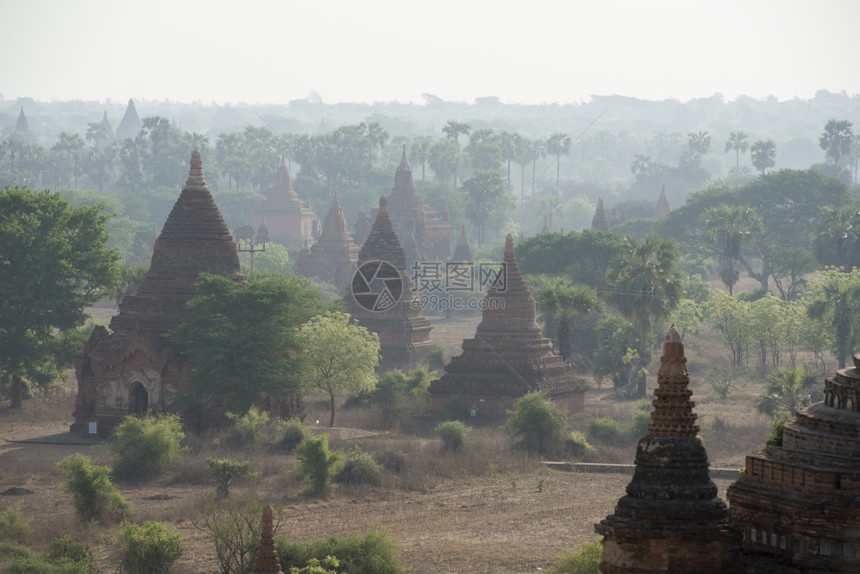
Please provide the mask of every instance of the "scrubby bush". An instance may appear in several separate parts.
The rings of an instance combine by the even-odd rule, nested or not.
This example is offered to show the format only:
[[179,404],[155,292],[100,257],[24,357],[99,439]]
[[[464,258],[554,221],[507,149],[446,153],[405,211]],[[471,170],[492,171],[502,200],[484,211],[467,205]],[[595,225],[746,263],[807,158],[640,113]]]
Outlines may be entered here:
[[51,541],[46,552],[46,557],[53,563],[70,562],[76,564],[84,565],[90,570],[95,571],[92,553],[87,546],[74,540],[67,534],[66,534]]
[[417,367],[408,373],[404,373],[398,370],[389,371],[381,375],[374,390],[369,397],[369,403],[381,407],[383,424],[390,426],[395,424],[405,417],[411,414],[422,414],[430,404],[429,393],[429,385],[436,374],[425,367]]
[[331,487],[331,479],[341,458],[339,452],[330,451],[328,445],[328,438],[325,434],[320,436],[308,436],[299,445],[296,450],[298,461],[298,468],[305,478],[311,493],[316,495],[323,496],[327,495]]
[[652,421],[650,413],[642,410],[636,412],[627,429],[627,435],[635,440],[648,434],[648,427]]
[[603,549],[600,541],[593,541],[595,542],[585,543],[575,550],[569,548],[557,556],[558,562],[555,567],[550,570],[550,574],[600,574],[599,566],[603,557]]
[[610,418],[602,417],[596,417],[589,421],[587,429],[587,436],[594,441],[604,443],[611,443],[616,441],[621,433],[621,427],[616,421]]
[[327,556],[321,561],[315,558],[311,558],[303,568],[293,567],[289,568],[289,574],[338,574],[337,570],[340,565],[339,561],[334,556]]
[[144,417],[129,416],[116,428],[113,434],[114,440],[106,446],[117,458],[114,469],[117,476],[140,479],[150,478],[157,475],[168,465],[177,460],[183,451],[181,444],[184,434],[179,416],[175,414],[163,414],[158,416]]
[[56,464],[67,479],[61,484],[65,492],[73,495],[75,508],[82,522],[99,521],[104,522],[119,521],[131,514],[131,507],[122,497],[117,487],[110,479],[110,470],[109,466],[95,465],[90,458],[80,453],[76,453],[65,458]]
[[192,523],[200,530],[210,536],[213,542],[221,574],[245,574],[251,570],[259,544],[261,531],[261,518],[264,504],[251,494],[210,501],[203,510],[199,518],[192,519]]
[[227,413],[227,417],[234,423],[234,427],[240,441],[246,445],[253,445],[260,441],[267,426],[269,421],[269,416],[268,412],[259,410],[252,405],[244,415],[240,415],[232,413]]
[[120,572],[127,574],[166,574],[172,565],[183,553],[185,549],[181,534],[169,528],[162,523],[149,521],[142,526],[127,522],[122,524],[120,531],[115,540],[120,566]]
[[597,450],[590,444],[589,444],[584,434],[578,431],[573,431],[565,438],[565,451],[571,456],[576,457],[580,457]]
[[0,515],[0,540],[5,541],[23,542],[32,532],[32,528],[20,515],[17,510],[10,508]]
[[344,537],[332,537],[326,540],[309,543],[292,543],[279,536],[276,541],[276,549],[281,562],[282,571],[289,572],[291,567],[301,568],[314,558],[322,561],[328,556],[334,556],[340,564],[338,572],[345,574],[398,574],[404,571],[399,555],[399,549],[395,540],[386,532],[372,529],[363,536],[355,534]]
[[76,562],[65,559],[54,561],[46,557],[37,554],[24,547],[19,547],[19,551],[15,553],[15,557],[2,570],[3,574],[91,574],[98,572],[92,564],[87,562]]
[[784,425],[790,418],[788,413],[780,412],[775,415],[774,418],[771,432],[767,439],[767,445],[774,446],[783,446]]
[[293,418],[285,421],[280,422],[277,429],[274,444],[277,448],[288,454],[293,452],[296,448],[310,433],[310,428],[297,418]]
[[442,441],[443,450],[458,452],[464,447],[467,435],[471,429],[460,421],[447,421],[441,423],[436,426],[436,430]]
[[389,450],[387,450],[377,455],[378,462],[386,469],[395,473],[402,473],[406,468],[406,460],[404,456],[401,452]]
[[531,392],[518,399],[513,410],[506,411],[508,416],[506,425],[514,439],[514,446],[535,453],[546,456],[552,454],[558,449],[561,442],[561,430],[566,421],[566,414],[540,392]]
[[229,488],[236,479],[248,479],[252,481],[256,479],[256,473],[250,472],[250,466],[248,461],[240,461],[229,459],[207,459],[207,463],[212,477],[211,480],[216,486],[216,495],[223,498],[229,496]]
[[366,484],[376,486],[381,485],[383,475],[382,470],[378,463],[370,456],[356,447],[347,453],[343,464],[335,475],[335,481],[342,484]]

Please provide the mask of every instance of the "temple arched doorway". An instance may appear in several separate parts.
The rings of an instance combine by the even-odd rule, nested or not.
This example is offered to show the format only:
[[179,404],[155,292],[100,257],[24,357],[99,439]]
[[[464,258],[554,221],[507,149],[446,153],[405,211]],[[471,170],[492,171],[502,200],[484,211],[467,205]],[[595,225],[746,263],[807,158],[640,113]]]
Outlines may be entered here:
[[129,399],[129,410],[130,414],[139,415],[145,415],[148,408],[148,393],[144,387],[140,382],[135,382],[130,390]]

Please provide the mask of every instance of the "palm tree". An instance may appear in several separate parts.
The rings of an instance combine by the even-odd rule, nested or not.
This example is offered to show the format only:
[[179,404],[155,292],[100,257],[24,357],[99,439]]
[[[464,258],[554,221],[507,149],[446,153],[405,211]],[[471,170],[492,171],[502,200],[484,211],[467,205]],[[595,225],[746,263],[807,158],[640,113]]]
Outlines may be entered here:
[[575,319],[577,315],[585,316],[592,312],[602,312],[603,306],[596,293],[590,286],[579,284],[571,284],[569,285],[560,285],[556,292],[558,324],[557,329],[557,337],[560,353],[566,361],[570,361],[573,353],[573,338],[576,325]]
[[521,203],[524,203],[525,176],[524,173],[525,167],[532,161],[531,145],[531,141],[527,138],[520,136],[515,142],[516,147],[513,161],[521,167],[521,195],[520,199]]
[[767,168],[775,167],[775,154],[776,144],[772,139],[767,140],[758,140],[752,144],[750,150],[751,160],[754,166],[764,175]]
[[550,135],[546,143],[546,149],[547,153],[556,157],[556,168],[557,172],[556,183],[556,194],[559,195],[560,171],[560,156],[569,154],[572,142],[570,136],[561,132],[557,132]]
[[491,214],[494,210],[505,205],[502,196],[507,193],[504,188],[504,184],[500,174],[494,170],[478,170],[473,175],[463,182],[463,188],[466,192],[466,214],[478,232],[478,246],[482,245],[484,240],[486,227]]
[[822,266],[836,266],[847,272],[851,271],[860,257],[860,237],[858,233],[860,229],[860,213],[857,206],[852,205],[838,207],[829,205],[821,207],[819,218],[812,241],[815,257]]
[[746,140],[748,136],[745,132],[737,132],[732,131],[730,134],[729,140],[726,142],[725,149],[726,154],[733,149],[736,153],[736,174],[740,174],[739,157],[741,152],[745,152],[749,149],[749,145]]
[[764,395],[758,403],[758,411],[772,416],[781,411],[789,411],[791,416],[795,416],[798,409],[806,405],[810,404],[812,391],[816,382],[815,376],[807,372],[805,368],[799,365],[792,368],[785,367],[774,369],[767,377],[768,383]]
[[809,318],[817,320],[829,319],[835,333],[837,350],[836,354],[839,368],[845,368],[849,349],[849,343],[855,336],[855,316],[860,306],[860,277],[856,272],[846,273],[833,269],[825,271],[821,279],[811,287],[806,312]]
[[[679,303],[683,290],[682,275],[674,266],[678,257],[676,245],[672,240],[651,236],[640,240],[631,236],[625,236],[620,254],[610,264],[607,274],[608,285],[607,302],[617,308],[620,313],[637,325],[639,332],[639,350],[640,372],[644,373],[650,355],[647,344],[647,338],[653,322],[663,321]],[[640,373],[637,392],[641,396],[645,395],[645,375]]]
[[531,157],[533,169],[531,185],[531,194],[535,195],[536,169],[536,163],[539,158],[544,158],[546,155],[546,146],[544,141],[540,140],[535,140],[531,142]]
[[706,154],[710,148],[711,138],[707,131],[700,131],[695,133],[688,133],[688,143],[690,150],[700,154]]
[[832,161],[834,165],[840,166],[843,157],[849,155],[851,151],[851,147],[854,137],[852,130],[852,123],[846,120],[839,120],[831,119],[826,124],[819,141],[821,148],[825,151],[826,157]]
[[420,162],[421,166],[421,180],[425,182],[425,167],[430,156],[430,151],[433,145],[432,138],[428,136],[422,136],[416,138],[412,143],[410,147],[410,157],[415,161]]
[[730,295],[733,294],[733,287],[739,278],[739,273],[736,269],[736,264],[741,257],[741,248],[744,241],[762,230],[762,221],[755,209],[745,206],[721,204],[704,210],[702,215],[707,241],[717,252],[721,264],[720,275],[721,280],[726,286]]
[[468,135],[471,129],[471,125],[453,120],[449,120],[442,129],[448,139],[449,139],[459,142],[459,137],[461,134]]
[[511,163],[516,160],[518,149],[518,141],[522,137],[516,132],[501,131],[498,135],[498,140],[501,152],[502,159],[506,164],[506,169],[507,187],[508,191],[512,191],[511,184]]

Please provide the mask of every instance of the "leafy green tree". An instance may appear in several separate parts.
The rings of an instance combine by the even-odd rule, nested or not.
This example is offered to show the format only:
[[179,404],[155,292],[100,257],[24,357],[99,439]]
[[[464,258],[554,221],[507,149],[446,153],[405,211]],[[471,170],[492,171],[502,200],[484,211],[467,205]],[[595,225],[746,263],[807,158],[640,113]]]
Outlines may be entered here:
[[821,206],[819,217],[812,242],[814,253],[817,260],[821,265],[838,267],[845,271],[852,271],[860,262],[860,206],[854,205],[835,206],[831,205]]
[[342,457],[340,452],[329,450],[328,435],[307,436],[299,445],[296,450],[299,470],[303,473],[311,492],[316,495],[325,496],[331,491],[331,480]]
[[502,159],[502,153],[498,136],[494,130],[487,128],[472,132],[469,143],[466,147],[465,151],[469,157],[471,168],[476,171],[481,170],[491,170],[496,171],[501,167]]
[[185,438],[180,417],[175,414],[165,414],[143,418],[132,416],[126,417],[113,432],[113,441],[106,446],[117,458],[114,468],[115,473],[120,476],[135,478],[148,478],[157,475],[168,465],[176,461],[184,450],[180,443]]
[[816,383],[815,376],[808,373],[802,365],[791,368],[776,368],[767,377],[768,383],[765,390],[765,394],[758,403],[758,408],[760,412],[773,416],[780,411],[788,411],[791,416],[795,415],[798,409],[806,405],[810,404],[812,391]]
[[563,281],[555,281],[544,285],[535,292],[535,297],[538,311],[546,318],[551,317],[551,321],[555,328],[554,338],[557,342],[559,352],[566,361],[571,361],[573,354],[573,337],[576,324],[575,319],[577,315],[585,316],[592,312],[602,312],[603,306],[595,291],[589,286],[578,284],[570,284]]
[[706,315],[715,325],[720,333],[722,339],[729,348],[731,355],[731,365],[736,368],[743,367],[746,363],[746,358],[751,338],[749,313],[750,315],[749,303],[741,300],[721,290],[714,290],[706,304]]
[[216,486],[216,495],[221,498],[225,498],[229,496],[229,487],[238,479],[249,479],[252,481],[256,479],[256,473],[250,471],[250,462],[230,459],[207,459],[207,465],[212,476],[211,480]]
[[[665,320],[679,302],[683,291],[682,274],[676,269],[677,247],[673,241],[657,237],[650,237],[640,240],[627,236],[625,242],[624,249],[611,264],[607,272],[608,290],[605,299],[638,326],[640,338],[638,350],[640,357],[640,372],[646,368],[645,357],[649,356],[647,338],[653,322]],[[638,383],[638,395],[645,396],[645,375],[640,373]]]
[[860,307],[860,270],[854,270],[850,272],[843,272],[832,268],[826,270],[810,284],[807,302],[807,316],[813,319],[829,321],[835,332],[836,354],[839,369],[846,367],[847,358],[856,338],[857,326],[856,318],[857,312]]
[[243,413],[266,397],[277,401],[301,394],[304,390],[300,374],[303,362],[301,341],[296,330],[309,319],[327,309],[319,293],[303,278],[269,274],[251,274],[246,282],[239,282],[227,277],[202,274],[198,280],[195,297],[187,303],[192,312],[172,334],[177,340],[185,342],[192,369],[179,401],[181,406],[202,405],[229,406],[232,411]]
[[[600,294],[605,291],[606,273],[612,260],[621,254],[626,242],[622,236],[585,229],[581,232],[569,232],[563,235],[557,233],[539,234],[517,244],[517,256],[520,267],[524,273],[556,275],[561,273],[573,278],[578,282],[591,286]],[[569,267],[560,269],[559,262],[565,262]]]
[[556,195],[559,195],[560,191],[559,185],[560,183],[560,159],[562,155],[569,155],[572,141],[568,134],[561,132],[555,132],[549,136],[546,142],[546,152],[551,155],[555,156],[556,160]]
[[517,399],[513,410],[508,410],[506,425],[513,437],[515,446],[543,456],[550,455],[561,443],[561,431],[566,421],[566,414],[542,393],[538,392],[531,392]]
[[436,374],[423,366],[418,367],[407,373],[397,370],[388,371],[381,374],[375,387],[369,398],[369,402],[380,407],[382,411],[382,420],[384,424],[389,425],[394,424],[409,412],[422,413],[429,405],[429,386]]
[[705,237],[709,245],[717,252],[721,266],[720,271],[720,279],[727,287],[729,294],[733,294],[733,287],[739,278],[739,273],[736,268],[737,262],[740,258],[742,245],[751,241],[752,237],[762,229],[761,219],[754,209],[747,206],[737,205],[721,204],[706,210],[701,217],[705,228]]
[[505,190],[504,183],[498,171],[488,170],[479,170],[463,182],[463,189],[466,195],[466,213],[478,233],[478,246],[484,245],[486,227],[493,218],[507,212],[512,208],[513,196]]
[[378,364],[380,347],[378,335],[353,322],[347,313],[334,312],[314,317],[301,327],[298,334],[305,363],[304,378],[312,388],[327,395],[329,399],[330,415],[329,427],[333,427],[335,420],[335,398],[353,396],[374,390],[376,383],[375,369]]
[[845,157],[850,155],[852,144],[854,140],[854,135],[852,129],[852,122],[845,120],[838,120],[832,119],[827,122],[821,135],[819,141],[820,146],[825,152],[826,157],[836,166],[841,166]]
[[58,195],[48,191],[38,192],[23,188],[6,188],[0,195],[0,332],[0,379],[13,408],[21,408],[27,383],[50,384],[66,365],[59,363],[64,357],[58,352],[69,332],[84,324],[86,317],[85,308],[99,299],[117,280],[119,254],[107,247],[108,238],[105,226],[108,216],[104,214],[101,205],[74,207]]
[[740,165],[739,163],[740,153],[745,153],[749,148],[749,143],[747,142],[748,134],[740,131],[731,131],[729,138],[725,145],[725,152],[735,151],[736,155],[736,164],[735,173],[740,175]]
[[121,520],[130,514],[131,508],[121,495],[118,488],[110,479],[110,467],[101,465],[95,465],[90,458],[80,453],[65,457],[56,464],[66,479],[62,484],[64,491],[73,495],[75,508],[80,519],[85,523],[92,521],[108,522]]
[[750,156],[754,167],[760,171],[763,176],[765,174],[765,170],[775,166],[775,161],[776,143],[771,139],[765,140],[758,140],[753,143],[750,149]]
[[115,537],[115,543],[117,547],[116,554],[119,559],[120,566],[119,570],[124,574],[166,574],[177,559],[181,557],[186,549],[180,533],[160,522],[149,521],[141,525],[125,522],[121,525],[119,534]]

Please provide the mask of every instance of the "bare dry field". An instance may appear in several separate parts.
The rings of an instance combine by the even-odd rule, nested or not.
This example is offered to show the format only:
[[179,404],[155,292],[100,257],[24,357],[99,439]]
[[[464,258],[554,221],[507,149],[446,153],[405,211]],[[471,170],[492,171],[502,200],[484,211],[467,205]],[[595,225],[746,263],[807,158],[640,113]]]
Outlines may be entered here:
[[[304,494],[302,483],[288,474],[295,457],[255,451],[229,453],[232,458],[248,458],[259,475],[257,483],[232,489],[234,493],[250,492],[278,506],[279,534],[293,541],[305,541],[384,528],[397,541],[406,573],[482,572],[504,574],[551,569],[560,551],[597,539],[592,526],[612,512],[630,477],[624,474],[571,473],[546,469],[538,460],[511,453],[499,424],[477,424],[464,454],[442,456],[430,421],[411,423],[396,431],[378,431],[371,411],[357,409],[338,412],[338,425],[347,429],[372,429],[372,434],[344,430],[331,435],[332,448],[358,447],[372,455],[388,450],[402,452],[412,471],[401,477],[388,474],[382,487],[340,487],[327,499],[314,499]],[[56,461],[80,451],[107,465],[111,458],[101,447],[82,444],[50,444],[20,440],[29,432],[49,434],[69,427],[73,405],[72,387],[66,387],[55,396],[29,402],[21,413],[0,408],[0,493],[14,487],[30,490],[32,495],[0,496],[0,513],[14,507],[37,529],[31,544],[36,547],[66,532],[92,547],[104,572],[117,568],[110,555],[112,529],[77,524],[70,496],[62,491]],[[190,454],[162,477],[145,485],[119,484],[124,497],[133,504],[137,520],[159,520],[171,525],[182,533],[190,548],[171,571],[182,573],[218,572],[212,541],[193,524],[214,488],[207,480],[205,458],[225,455],[224,447],[207,444],[212,438],[197,438]],[[703,346],[692,351],[691,377],[703,434],[713,467],[741,468],[745,453],[762,445],[770,423],[755,411],[755,401],[763,386],[751,378],[728,400],[720,400],[696,375],[693,368],[719,349]],[[618,400],[606,386],[588,393],[586,414],[570,418],[568,430],[585,429],[591,416],[604,416],[628,422],[643,402]],[[472,336],[478,317],[434,321],[434,339],[445,347],[445,357],[458,353],[463,336]],[[596,462],[633,463],[636,437],[601,446],[588,460]],[[310,412],[307,421],[328,420],[325,411]],[[731,480],[716,480],[722,498]],[[649,379],[649,390],[656,386],[656,378]]]

